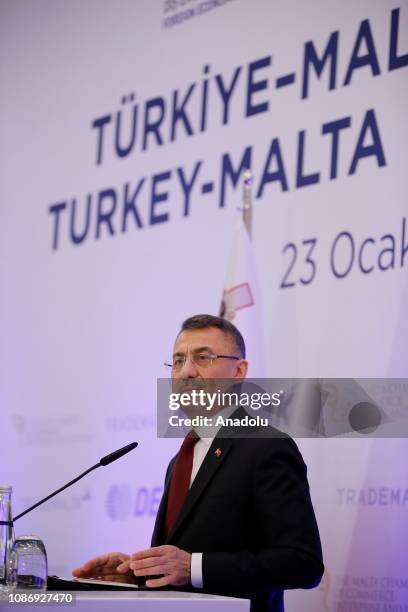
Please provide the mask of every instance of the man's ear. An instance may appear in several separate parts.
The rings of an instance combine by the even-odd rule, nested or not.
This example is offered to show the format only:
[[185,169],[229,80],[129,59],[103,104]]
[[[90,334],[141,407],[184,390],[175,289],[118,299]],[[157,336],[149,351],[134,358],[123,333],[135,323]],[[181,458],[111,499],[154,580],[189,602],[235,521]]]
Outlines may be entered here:
[[246,377],[248,369],[248,361],[244,359],[240,359],[240,360],[236,362],[236,371],[235,378],[237,378],[242,379]]

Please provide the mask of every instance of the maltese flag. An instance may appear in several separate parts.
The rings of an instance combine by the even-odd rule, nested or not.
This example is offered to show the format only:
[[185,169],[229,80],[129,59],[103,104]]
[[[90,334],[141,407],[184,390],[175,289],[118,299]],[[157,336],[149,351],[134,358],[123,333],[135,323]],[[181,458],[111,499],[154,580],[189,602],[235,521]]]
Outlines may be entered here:
[[237,327],[244,337],[246,348],[246,355],[249,363],[248,378],[266,378],[266,370],[264,344],[263,322],[260,295],[255,262],[252,250],[251,240],[243,220],[240,218],[235,229],[227,270],[220,310],[220,316],[229,320]]

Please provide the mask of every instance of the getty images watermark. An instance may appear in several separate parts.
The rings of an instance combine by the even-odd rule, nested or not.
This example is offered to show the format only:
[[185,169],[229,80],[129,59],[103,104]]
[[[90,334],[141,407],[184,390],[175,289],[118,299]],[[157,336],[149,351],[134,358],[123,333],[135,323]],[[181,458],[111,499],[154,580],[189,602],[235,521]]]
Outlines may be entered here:
[[408,437],[408,379],[300,379],[247,379],[240,381],[229,379],[158,379],[158,408],[157,429],[158,437],[183,438],[189,430],[195,429],[200,437],[279,437],[288,435],[298,437]]

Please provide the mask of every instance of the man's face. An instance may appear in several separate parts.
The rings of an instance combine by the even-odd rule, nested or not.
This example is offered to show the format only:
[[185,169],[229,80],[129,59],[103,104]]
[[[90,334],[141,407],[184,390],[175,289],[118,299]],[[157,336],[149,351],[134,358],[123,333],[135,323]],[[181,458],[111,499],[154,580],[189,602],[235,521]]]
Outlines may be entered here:
[[225,355],[239,357],[239,352],[232,338],[221,330],[214,327],[209,328],[193,330],[184,330],[178,335],[174,346],[173,357],[180,356],[187,356],[187,360],[181,369],[173,373],[173,378],[178,379],[188,379],[192,378],[213,379],[245,378],[248,365],[246,359],[226,359],[224,358],[216,359],[204,369],[191,360],[191,357],[200,354]]
[[[181,331],[176,340],[173,353],[173,359],[187,357],[183,366],[172,373],[173,383],[173,392],[180,393],[190,393],[194,390],[202,390],[208,393],[214,393],[218,391],[232,391],[230,379],[243,379],[246,375],[248,364],[246,360],[240,358],[238,350],[232,338],[221,330],[212,327],[203,329]],[[205,367],[199,366],[200,355],[221,355],[238,357],[238,359],[231,359],[221,358],[215,359]],[[207,414],[201,405],[200,407],[189,405],[182,410],[191,417],[201,414]],[[217,412],[222,406],[213,405],[212,409],[213,413]]]

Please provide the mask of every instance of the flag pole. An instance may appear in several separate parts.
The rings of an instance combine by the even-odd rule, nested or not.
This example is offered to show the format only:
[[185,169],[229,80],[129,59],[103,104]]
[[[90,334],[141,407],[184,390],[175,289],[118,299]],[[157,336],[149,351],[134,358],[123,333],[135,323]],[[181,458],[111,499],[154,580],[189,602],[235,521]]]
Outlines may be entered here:
[[253,176],[250,170],[246,169],[243,176],[244,180],[243,189],[243,220],[248,232],[250,239],[252,238],[252,190]]

